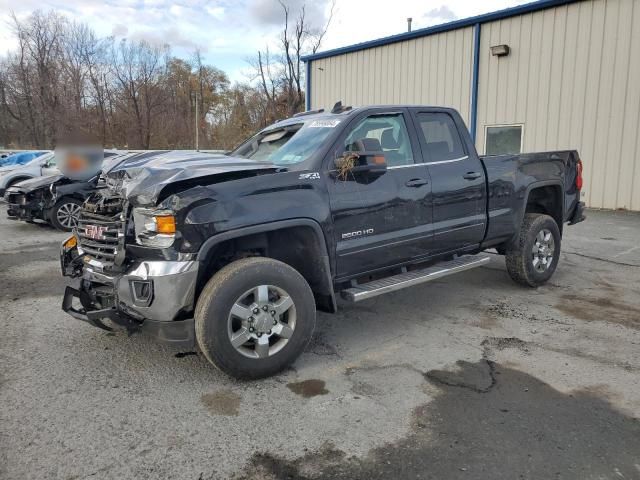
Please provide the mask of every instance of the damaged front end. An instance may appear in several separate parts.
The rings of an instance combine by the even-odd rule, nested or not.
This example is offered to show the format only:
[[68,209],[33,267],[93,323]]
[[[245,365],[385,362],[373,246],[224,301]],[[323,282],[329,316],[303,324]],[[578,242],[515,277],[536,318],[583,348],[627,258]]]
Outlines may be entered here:
[[[181,193],[208,188],[213,183],[231,181],[276,172],[277,168],[270,163],[197,152],[144,152],[124,156],[100,175],[96,188],[87,198],[80,213],[74,237],[62,245],[61,266],[63,275],[78,278],[78,286],[67,288],[62,307],[70,315],[103,329],[124,328],[130,332],[148,332],[163,342],[189,349],[195,345],[194,312],[199,267],[198,250],[205,236],[199,224],[186,219],[187,209],[181,203]],[[208,208],[212,201],[198,203],[201,210]],[[198,200],[189,199],[189,205]]]
[[46,221],[46,210],[51,201],[51,194],[49,189],[41,188],[33,190],[25,189],[18,186],[13,186],[8,188],[5,194],[5,200],[7,204],[7,217],[13,220],[20,220],[30,222],[37,220],[41,220]]
[[198,268],[197,261],[187,258],[149,260],[141,259],[127,251],[136,245],[136,228],[132,209],[118,193],[105,188],[101,188],[91,194],[85,203],[79,218],[78,226],[73,235],[62,244],[60,256],[62,275],[80,279],[77,287],[67,287],[62,304],[63,310],[75,318],[82,320],[102,329],[124,328],[130,333],[138,331],[150,334],[163,342],[183,348],[191,348],[194,344],[194,329],[192,315]]

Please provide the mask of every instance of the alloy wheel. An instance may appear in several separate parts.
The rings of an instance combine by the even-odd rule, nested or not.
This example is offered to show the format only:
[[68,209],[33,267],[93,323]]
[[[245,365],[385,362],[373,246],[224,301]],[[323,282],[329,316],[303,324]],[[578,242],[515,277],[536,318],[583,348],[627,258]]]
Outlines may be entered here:
[[537,235],[532,248],[532,266],[540,273],[547,271],[551,266],[553,262],[555,250],[555,241],[552,232],[547,229],[542,229]]
[[77,225],[78,218],[81,208],[80,206],[74,203],[63,203],[58,209],[56,213],[56,217],[59,223],[66,228],[70,229],[76,227]]
[[234,303],[228,316],[228,336],[233,347],[244,356],[251,358],[265,358],[276,354],[287,344],[292,336],[296,326],[296,310],[294,302],[288,293],[282,288],[271,285],[259,285],[241,295]]

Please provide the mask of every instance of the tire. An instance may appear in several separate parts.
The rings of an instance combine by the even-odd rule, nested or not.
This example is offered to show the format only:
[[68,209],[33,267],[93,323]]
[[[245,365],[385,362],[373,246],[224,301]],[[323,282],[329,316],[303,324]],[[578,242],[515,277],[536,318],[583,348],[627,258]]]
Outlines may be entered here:
[[[315,325],[316,314],[314,296],[304,277],[289,265],[273,259],[258,257],[252,257],[236,261],[224,267],[209,280],[198,299],[195,312],[196,342],[206,358],[214,365],[228,375],[241,379],[256,379],[273,375],[290,365],[304,350],[311,338]],[[236,345],[232,344],[232,337]]]
[[71,231],[77,224],[77,214],[79,213],[82,206],[82,201],[68,197],[64,197],[57,201],[51,211],[49,219],[51,224],[58,230],[67,231]]
[[544,214],[525,214],[517,242],[508,248],[506,254],[506,265],[509,275],[516,283],[530,287],[536,287],[548,281],[554,273],[559,261],[561,244],[561,235],[557,224],[553,218]]

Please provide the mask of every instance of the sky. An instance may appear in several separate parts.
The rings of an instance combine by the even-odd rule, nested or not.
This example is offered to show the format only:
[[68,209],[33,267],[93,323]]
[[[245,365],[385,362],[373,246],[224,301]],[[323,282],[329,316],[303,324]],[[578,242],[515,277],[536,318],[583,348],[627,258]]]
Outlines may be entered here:
[[[21,20],[37,9],[44,11],[55,10],[74,20],[86,23],[102,36],[113,36],[117,38],[144,39],[157,44],[170,44],[175,55],[188,58],[196,48],[200,50],[206,62],[225,71],[233,81],[247,81],[249,69],[247,62],[260,49],[277,41],[283,20],[281,8],[277,0],[183,0],[179,1],[159,0],[0,0],[0,56],[16,48],[16,44],[11,32],[11,11]],[[445,3],[441,0],[334,0],[333,16],[320,50],[326,50],[400,33],[407,31],[407,17],[413,17],[413,30],[509,7],[528,2],[524,0],[449,0]],[[331,9],[332,0],[285,0],[294,15],[304,3],[308,19],[313,26],[320,27],[326,23]]]

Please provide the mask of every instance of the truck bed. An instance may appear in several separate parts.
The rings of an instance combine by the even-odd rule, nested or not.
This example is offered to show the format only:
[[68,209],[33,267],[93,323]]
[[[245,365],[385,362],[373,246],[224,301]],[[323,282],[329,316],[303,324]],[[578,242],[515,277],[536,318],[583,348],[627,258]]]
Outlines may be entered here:
[[560,227],[574,216],[580,200],[580,192],[576,185],[576,179],[578,172],[579,154],[574,149],[512,155],[480,156],[487,177],[487,207],[488,225],[485,239],[491,239],[491,244],[495,244],[508,240],[517,232],[525,211],[525,200],[531,190],[543,187],[539,201],[541,212],[545,202],[558,201],[562,206],[555,219]]

